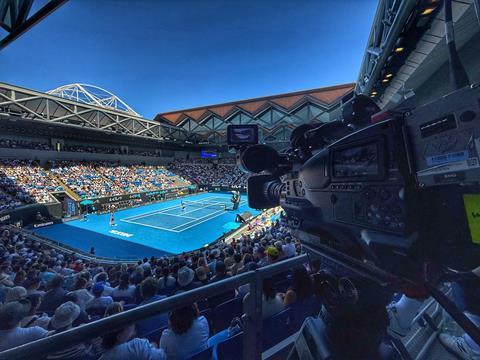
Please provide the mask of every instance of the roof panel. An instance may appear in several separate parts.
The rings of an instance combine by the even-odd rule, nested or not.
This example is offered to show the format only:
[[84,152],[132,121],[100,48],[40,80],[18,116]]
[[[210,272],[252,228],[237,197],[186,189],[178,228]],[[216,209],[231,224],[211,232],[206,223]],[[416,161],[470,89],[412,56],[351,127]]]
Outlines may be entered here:
[[160,113],[155,117],[156,122],[163,120],[174,124],[178,124],[184,113],[197,121],[201,121],[208,111],[223,119],[232,114],[238,108],[243,110],[250,114],[255,115],[269,103],[273,103],[287,110],[304,101],[308,101],[309,98],[316,100],[328,105],[333,104],[346,94],[354,89],[355,84],[351,83],[335,86],[294,92],[232,102],[174,111],[170,112]]

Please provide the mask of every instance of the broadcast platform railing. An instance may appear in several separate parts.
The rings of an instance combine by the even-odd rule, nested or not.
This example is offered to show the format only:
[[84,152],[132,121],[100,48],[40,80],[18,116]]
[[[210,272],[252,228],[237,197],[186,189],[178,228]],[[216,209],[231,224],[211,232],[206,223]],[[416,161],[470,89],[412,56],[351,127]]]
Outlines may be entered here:
[[35,354],[35,358],[41,358],[51,353],[64,349],[122,328],[136,322],[161,313],[165,313],[176,308],[188,305],[195,301],[214,296],[248,283],[250,284],[250,296],[244,312],[252,315],[246,319],[243,340],[243,360],[260,360],[262,352],[262,284],[264,279],[288,270],[294,267],[308,262],[308,256],[304,254],[260,269],[242,274],[186,292],[175,295],[162,300],[145,305],[87,324],[0,353],[0,360],[8,360],[32,358],[32,354]]

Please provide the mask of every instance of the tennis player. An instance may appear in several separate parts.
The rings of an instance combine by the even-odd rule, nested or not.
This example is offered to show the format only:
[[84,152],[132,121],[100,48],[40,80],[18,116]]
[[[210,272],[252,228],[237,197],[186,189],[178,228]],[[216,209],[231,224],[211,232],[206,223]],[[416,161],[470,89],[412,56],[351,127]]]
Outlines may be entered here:
[[110,222],[109,220],[110,227],[115,226],[116,226],[115,220],[114,217],[114,211],[112,210],[110,214]]
[[182,200],[181,203],[182,204],[180,204],[182,212],[185,212],[186,211],[186,207],[184,203],[183,202]]

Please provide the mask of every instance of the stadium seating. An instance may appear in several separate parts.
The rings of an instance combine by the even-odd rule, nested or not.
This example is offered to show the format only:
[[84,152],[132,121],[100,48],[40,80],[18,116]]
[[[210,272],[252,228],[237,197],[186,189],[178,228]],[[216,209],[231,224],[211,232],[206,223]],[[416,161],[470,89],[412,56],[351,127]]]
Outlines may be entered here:
[[0,160],[0,190],[9,195],[17,202],[26,204],[33,203],[47,203],[53,201],[48,192],[63,190],[58,181],[47,171],[34,162],[29,160]]
[[235,317],[239,317],[243,314],[242,302],[242,298],[235,298],[216,306],[213,310],[213,327],[215,332],[218,332],[229,327],[231,320]]
[[224,342],[220,343],[217,348],[217,353],[218,359],[242,360],[243,356],[243,332],[242,332],[235,335]]
[[222,160],[222,164],[216,164],[200,159],[196,160],[178,160],[172,163],[168,167],[137,164],[129,165],[99,161],[52,161],[44,168],[32,161],[18,160],[1,160],[0,165],[0,211],[14,208],[23,204],[40,203],[48,203],[55,200],[48,193],[55,191],[70,190],[80,198],[93,198],[166,189],[189,185],[191,183],[216,186],[245,186],[246,180],[246,175],[238,170],[230,160]]
[[202,185],[225,186],[245,186],[247,177],[249,176],[242,172],[236,167],[234,163],[222,161],[222,163],[207,162],[200,160],[190,160],[178,161],[178,160],[168,165],[171,171],[196,184]]
[[[152,274],[164,274],[163,267],[169,267],[169,273],[175,277],[179,269],[184,266],[199,267],[201,257],[217,264],[223,261],[227,263],[232,253],[239,252],[246,261],[255,261],[260,266],[278,261],[282,258],[281,251],[278,258],[268,258],[264,252],[257,252],[254,259],[250,251],[255,247],[273,248],[281,249],[282,240],[289,236],[289,231],[284,218],[279,219],[268,226],[259,219],[252,222],[239,237],[230,244],[219,243],[203,250],[168,258],[146,258],[135,264],[101,265],[80,259],[69,251],[61,251],[57,249],[50,249],[46,243],[42,244],[35,241],[26,233],[20,235],[0,227],[0,254],[10,254],[15,249],[17,255],[0,257],[0,276],[4,282],[0,288],[0,302],[20,300],[25,295],[13,295],[30,289],[30,282],[37,278],[43,279],[36,288],[43,292],[49,289],[49,279],[57,275],[64,278],[62,291],[73,291],[80,278],[86,283],[86,293],[92,293],[94,284],[102,279],[102,285],[112,289],[119,284],[120,274],[128,272],[130,283],[140,288],[144,279],[151,279]],[[243,316],[242,297],[236,297],[211,308],[207,300],[199,301],[200,315],[207,319],[211,336],[229,328],[233,318]],[[144,337],[152,341],[158,341],[167,325],[165,316],[161,322],[154,318],[141,321],[145,326],[139,328],[137,336]],[[238,358],[242,354],[240,334],[218,345],[218,352],[224,355],[223,359]],[[139,291],[135,291],[135,297],[127,296],[114,297],[114,301],[124,301],[123,311],[135,308],[143,300]],[[286,317],[291,315],[293,308],[265,321],[265,328],[286,323]],[[87,308],[87,321],[94,321],[103,318],[107,308],[103,307]],[[176,281],[168,290],[162,289],[156,292],[171,295],[179,288]],[[267,342],[276,341],[279,333],[267,334]],[[248,270],[245,263],[239,269],[237,265],[236,274]],[[66,299],[75,299],[81,304],[80,299],[70,294]],[[197,356],[208,356],[210,350]],[[21,289],[25,286],[25,290],[13,290],[14,286]],[[228,265],[227,274],[233,265]],[[212,277],[214,273],[209,273],[207,277]],[[50,311],[49,316],[53,315],[55,311]],[[44,326],[48,326],[48,319]]]
[[211,360],[212,358],[212,347],[210,347],[206,349],[193,356],[188,359],[190,360]]
[[278,343],[289,336],[298,329],[298,327],[294,327],[291,322],[292,310],[291,308],[287,308],[281,312],[263,321],[264,336],[263,337],[263,350],[266,350]]

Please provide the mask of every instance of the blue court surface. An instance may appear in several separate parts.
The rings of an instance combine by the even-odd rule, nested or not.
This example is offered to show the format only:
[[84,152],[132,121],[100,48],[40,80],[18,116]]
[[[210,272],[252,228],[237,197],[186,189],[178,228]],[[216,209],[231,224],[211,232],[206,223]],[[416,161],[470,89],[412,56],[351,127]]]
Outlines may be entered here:
[[117,258],[137,258],[147,256],[158,256],[175,254],[200,248],[212,242],[225,233],[240,226],[235,221],[236,214],[249,210],[254,216],[260,212],[249,208],[245,197],[242,198],[239,208],[235,211],[225,211],[231,208],[231,194],[223,193],[203,193],[181,199],[177,199],[140,207],[117,211],[114,215],[114,225],[110,227],[110,214],[94,215],[89,215],[87,221],[76,220],[41,228],[35,229],[35,233],[85,251],[89,251],[91,247],[95,248],[95,255]]

